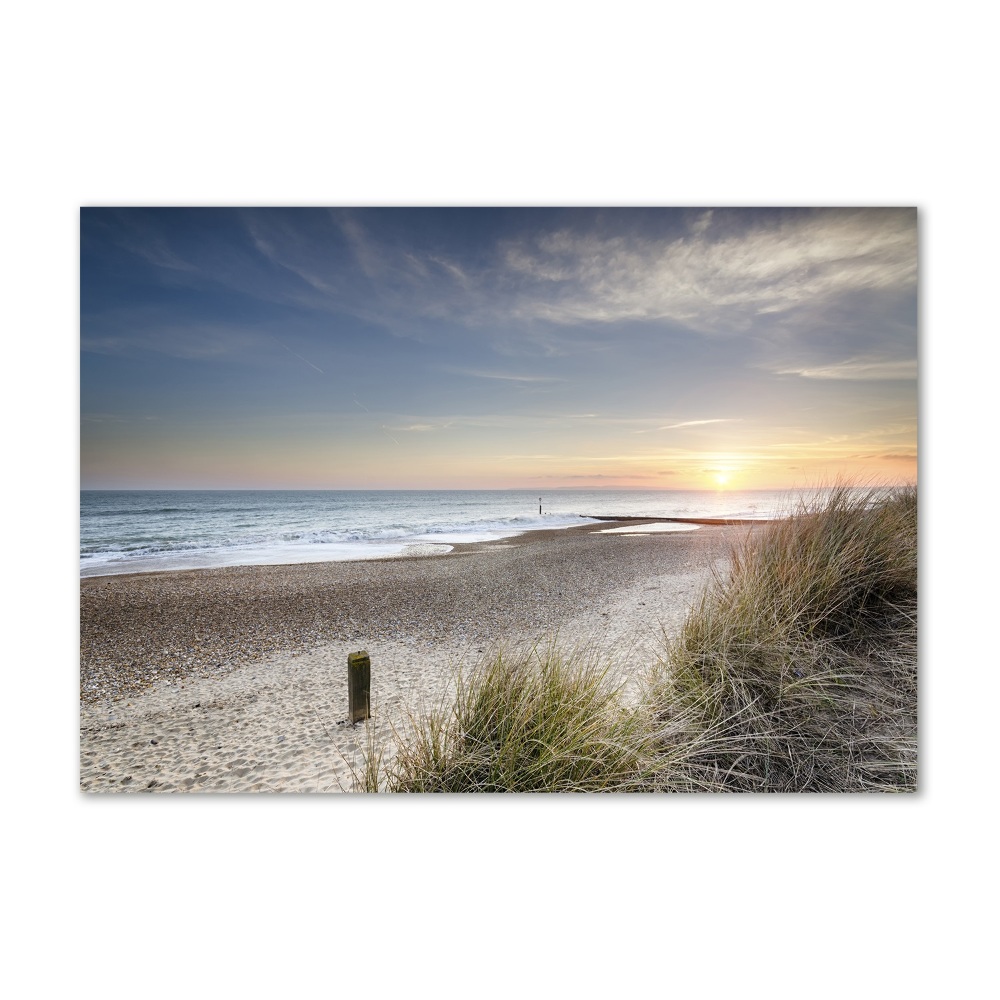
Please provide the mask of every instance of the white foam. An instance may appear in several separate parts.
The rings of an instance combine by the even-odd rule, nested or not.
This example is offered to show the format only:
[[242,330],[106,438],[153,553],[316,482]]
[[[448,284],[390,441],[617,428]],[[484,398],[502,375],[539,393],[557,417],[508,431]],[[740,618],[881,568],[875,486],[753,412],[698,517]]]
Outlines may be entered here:
[[318,562],[367,560],[400,555],[406,546],[402,541],[397,543],[359,542],[345,542],[334,544],[293,545],[205,550],[199,552],[183,551],[167,554],[159,553],[154,557],[115,558],[96,560],[81,565],[81,577],[253,565],[313,563]]
[[698,530],[699,525],[678,523],[655,522],[651,524],[636,526],[627,526],[600,530],[596,533],[611,533],[635,535],[644,535],[654,533]]
[[402,553],[403,556],[425,556],[443,554],[452,551],[453,546],[449,544],[427,543],[415,543],[404,546]]

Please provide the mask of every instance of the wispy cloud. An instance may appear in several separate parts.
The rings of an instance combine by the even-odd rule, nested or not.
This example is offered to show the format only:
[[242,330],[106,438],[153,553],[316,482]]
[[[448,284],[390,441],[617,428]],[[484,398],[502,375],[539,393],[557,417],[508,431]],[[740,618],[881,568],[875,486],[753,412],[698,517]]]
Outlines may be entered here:
[[280,345],[290,354],[321,374],[325,374],[323,370],[301,355],[294,351],[281,341],[275,338]]
[[276,237],[268,237],[259,221],[249,216],[244,222],[255,248],[271,263],[291,273],[325,297],[337,293],[337,288],[317,273],[314,266],[307,266],[295,259],[289,252],[287,239],[279,241]]
[[689,227],[690,231],[693,236],[702,236],[711,224],[714,213],[710,208],[704,212],[692,222]]
[[148,242],[129,242],[125,244],[126,248],[137,254],[156,266],[174,271],[187,272],[195,272],[197,268],[174,253],[162,240],[153,239]]
[[784,319],[803,309],[815,313],[843,295],[911,290],[917,278],[915,211],[906,209],[743,211],[719,209],[666,215],[655,234],[633,215],[619,225],[601,228],[594,213],[579,213],[559,229],[540,227],[480,245],[474,258],[463,257],[444,244],[417,245],[412,228],[403,236],[387,233],[383,215],[376,226],[363,211],[334,210],[311,217],[306,227],[295,214],[276,210],[249,210],[238,213],[253,249],[266,261],[297,279],[281,287],[271,270],[271,280],[248,280],[243,256],[222,245],[198,252],[195,263],[183,258],[145,218],[123,225],[118,239],[164,269],[198,271],[200,277],[273,301],[297,301],[311,308],[346,311],[403,335],[427,335],[421,320],[444,319],[464,327],[494,327],[513,344],[525,338],[509,328],[519,323],[544,323],[550,328],[529,331],[540,352],[556,356],[594,346],[577,337],[560,337],[554,328],[633,321],[668,321],[706,334],[743,332],[761,318]]
[[119,315],[106,316],[103,325],[110,330],[101,334],[81,336],[81,349],[85,352],[108,355],[134,356],[144,353],[154,353],[185,360],[205,361],[240,358],[245,360],[272,351],[273,338],[264,333],[235,324],[221,323],[178,323],[161,321],[154,313],[142,316],[125,312]]
[[746,328],[754,315],[786,313],[807,304],[811,307],[849,291],[912,287],[916,280],[915,213],[908,210],[863,210],[788,214],[771,219],[759,216],[752,225],[735,225],[733,213],[705,213],[691,220],[686,231],[669,240],[605,235],[566,230],[509,242],[502,251],[507,270],[524,278],[513,310],[520,316],[565,323],[655,319],[673,321],[704,332],[736,331]]
[[551,480],[566,481],[609,481],[619,482],[623,480],[654,480],[664,473],[651,474],[623,472],[616,474],[545,474],[528,477],[528,479],[539,482]]
[[332,212],[334,221],[346,239],[352,250],[355,258],[365,276],[371,279],[376,279],[384,275],[389,268],[388,263],[377,244],[368,235],[365,228],[353,213],[340,211]]
[[516,374],[512,373],[453,367],[448,366],[443,369],[451,373],[478,378],[525,383],[550,383],[567,381],[563,378],[523,373]]
[[463,287],[468,288],[471,284],[471,279],[460,266],[456,263],[439,256],[431,256],[428,259],[439,266],[443,271],[460,283]]
[[447,429],[452,426],[452,421],[442,423],[414,423],[403,425],[391,425],[387,427],[388,430],[407,433],[421,433],[430,432]]
[[116,244],[127,251],[143,259],[156,267],[175,272],[197,272],[196,265],[182,257],[170,247],[166,239],[156,228],[154,223],[145,215],[124,209],[110,210],[110,214],[115,220],[115,226],[109,229]]
[[[392,241],[362,213],[335,212],[331,229],[353,260],[355,281],[347,279],[318,245],[301,245],[282,233],[280,222],[267,217],[268,235],[256,237],[272,259],[307,282],[311,306],[350,313],[395,335],[446,342],[458,327],[474,331],[480,346],[505,357],[562,358],[612,350],[608,329],[618,338],[635,336],[636,324],[661,324],[712,337],[739,335],[756,356],[778,358],[767,370],[798,373],[807,378],[903,378],[909,375],[847,362],[861,343],[877,343],[890,365],[914,355],[913,327],[891,313],[913,290],[917,278],[916,213],[909,209],[805,210],[743,212],[724,209],[675,214],[645,231],[635,218],[602,229],[593,214],[578,215],[561,228],[544,228],[480,245],[474,258],[456,258],[442,246],[432,250],[408,240]],[[459,373],[522,383],[548,381],[545,375],[488,370],[469,366]],[[865,329],[856,327],[860,314],[865,317]],[[799,355],[809,363],[786,362]]]
[[804,378],[860,381],[875,380],[912,380],[917,378],[917,358],[898,360],[875,360],[853,359],[826,365],[777,367],[773,370],[776,375],[796,375]]
[[670,424],[633,430],[632,434],[641,435],[671,430],[727,423],[737,423],[742,422],[742,418],[711,418],[709,419],[699,419],[675,422]]
[[657,429],[662,430],[668,430],[689,427],[723,423],[739,422],[741,418],[714,418],[708,419],[689,420],[663,426]]

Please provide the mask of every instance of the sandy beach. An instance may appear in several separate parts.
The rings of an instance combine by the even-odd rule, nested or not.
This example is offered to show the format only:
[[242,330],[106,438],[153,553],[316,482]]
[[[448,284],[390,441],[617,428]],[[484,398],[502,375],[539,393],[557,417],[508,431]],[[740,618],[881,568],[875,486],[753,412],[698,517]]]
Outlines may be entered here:
[[[733,526],[645,534],[609,533],[607,523],[552,531],[534,531],[500,541],[457,546],[448,554],[367,561],[257,566],[88,578],[81,581],[81,682],[80,782],[85,791],[351,792],[367,739],[389,747],[393,730],[449,694],[457,665],[469,669],[494,650],[556,638],[563,648],[591,647],[613,656],[613,670],[627,688],[679,626],[736,533],[752,529]],[[367,726],[348,723],[346,665],[349,652],[365,649],[371,656],[373,717]]]

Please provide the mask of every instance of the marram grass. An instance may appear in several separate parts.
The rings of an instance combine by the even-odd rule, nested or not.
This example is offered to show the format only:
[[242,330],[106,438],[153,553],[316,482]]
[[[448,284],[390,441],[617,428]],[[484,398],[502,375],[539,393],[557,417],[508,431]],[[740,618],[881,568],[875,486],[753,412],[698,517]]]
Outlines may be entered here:
[[[718,577],[689,616],[669,655],[652,671],[645,699],[664,730],[664,747],[713,734],[684,764],[693,777],[713,788],[736,791],[912,791],[916,777],[917,491],[834,489],[821,510],[802,510],[794,517],[747,536],[732,552],[730,572]],[[675,719],[687,720],[686,728],[678,734]]]
[[639,714],[625,711],[617,689],[608,682],[608,670],[595,656],[584,653],[565,654],[552,645],[511,654],[501,653],[467,677],[459,676],[455,701],[417,723],[411,740],[401,745],[387,779],[387,790],[414,792],[429,791],[452,792],[625,791],[648,789],[646,757],[650,743],[649,729]]
[[565,655],[554,644],[515,656],[501,654],[458,682],[454,702],[416,721],[390,764],[369,767],[362,786],[393,791],[749,791],[753,792],[912,791],[916,783],[917,494],[915,488],[860,490],[837,486],[819,509],[800,509],[787,520],[753,528],[731,551],[728,572],[720,573],[690,613],[679,636],[647,673],[640,704],[628,706],[609,679],[615,666],[588,652]]

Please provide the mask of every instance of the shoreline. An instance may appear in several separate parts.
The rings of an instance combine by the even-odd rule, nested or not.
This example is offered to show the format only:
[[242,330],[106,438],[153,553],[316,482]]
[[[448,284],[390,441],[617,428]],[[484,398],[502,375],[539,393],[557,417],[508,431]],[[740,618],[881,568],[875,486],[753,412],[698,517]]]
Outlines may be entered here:
[[665,523],[678,523],[715,526],[722,525],[751,525],[775,523],[780,519],[774,518],[739,518],[717,517],[692,517],[664,516],[653,519],[648,517],[626,516],[579,515],[596,521],[635,522],[648,523],[652,520]]
[[357,767],[367,730],[347,723],[346,656],[362,648],[372,656],[373,736],[380,744],[414,712],[444,697],[459,662],[468,668],[502,646],[550,640],[616,654],[617,678],[627,685],[654,659],[663,634],[675,632],[739,528],[719,526],[691,533],[631,536],[600,533],[604,525],[538,530],[496,541],[458,544],[446,554],[360,561],[238,567],[82,578],[81,583],[81,788],[91,790],[337,791],[351,788],[350,760]]

